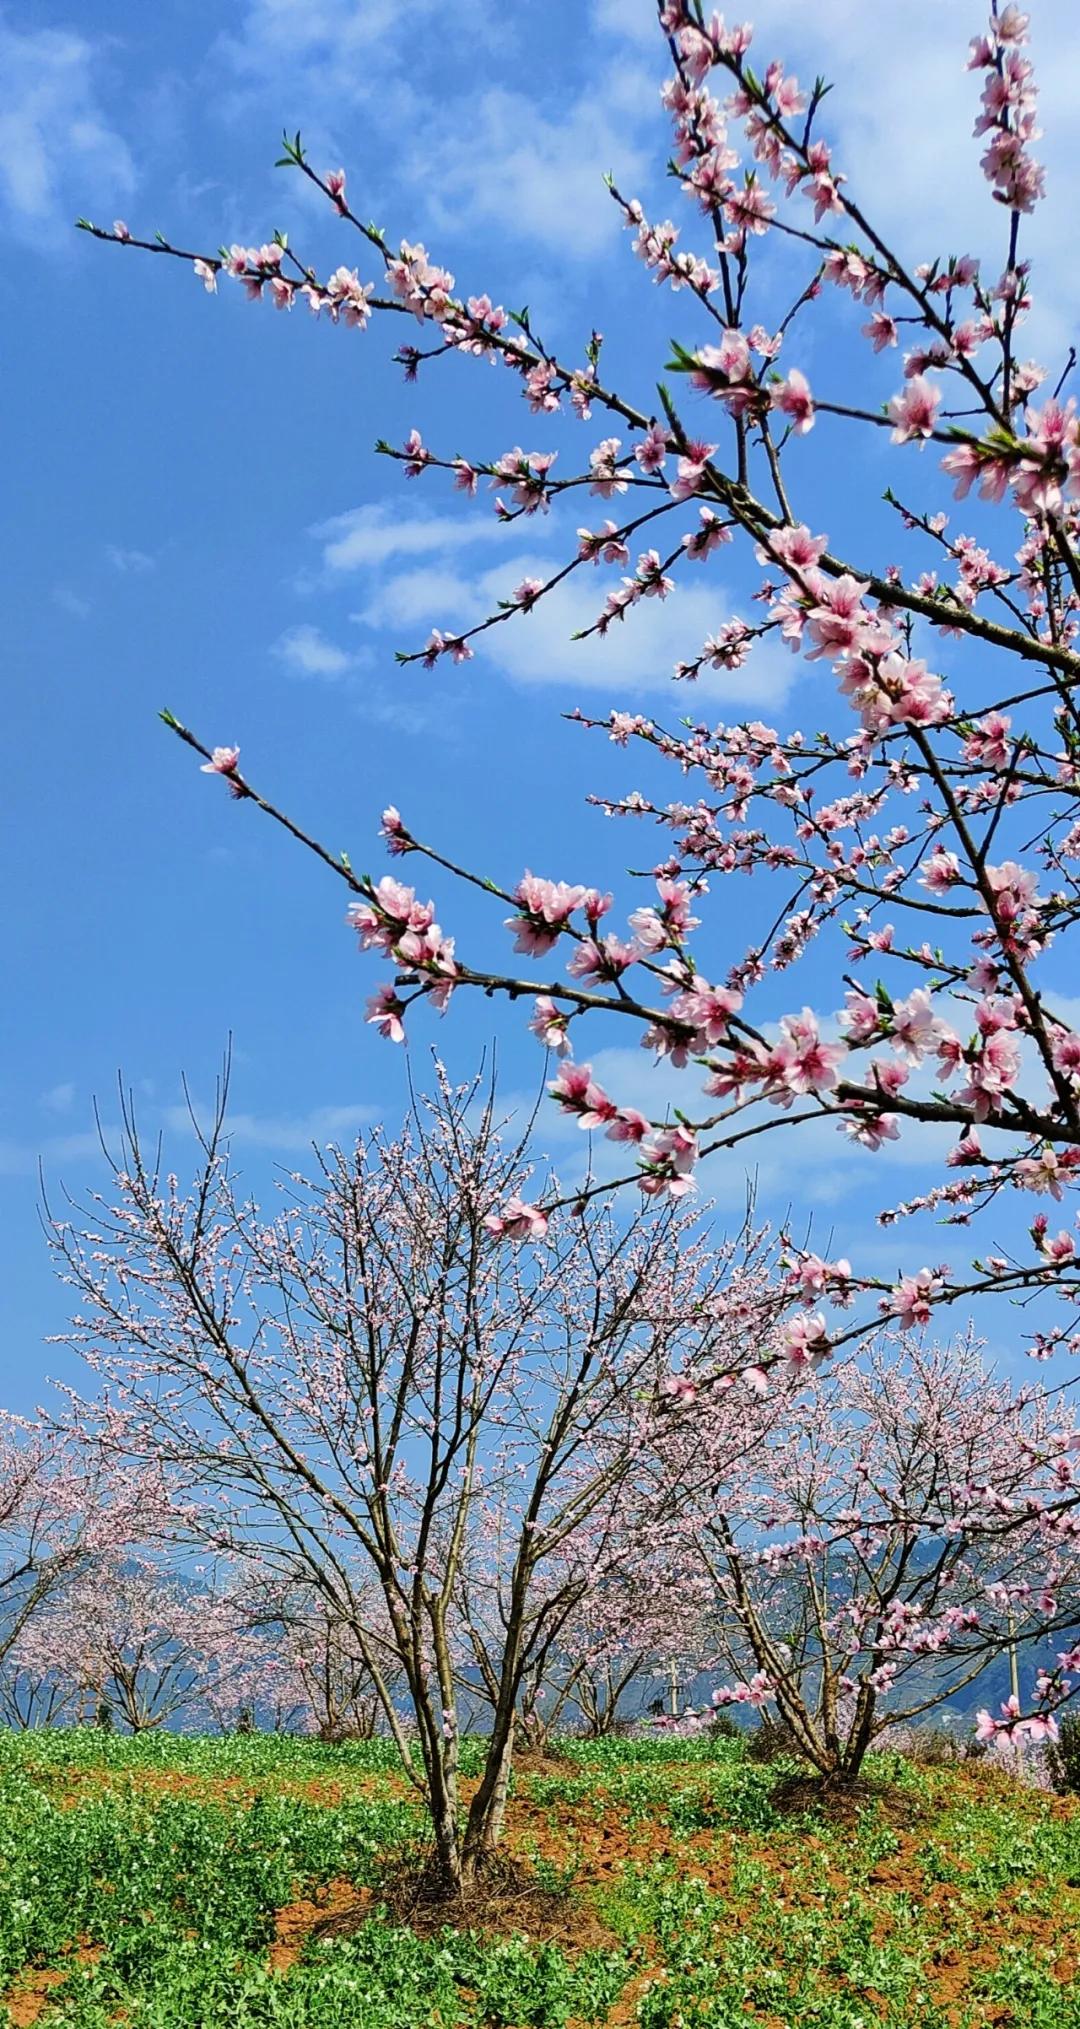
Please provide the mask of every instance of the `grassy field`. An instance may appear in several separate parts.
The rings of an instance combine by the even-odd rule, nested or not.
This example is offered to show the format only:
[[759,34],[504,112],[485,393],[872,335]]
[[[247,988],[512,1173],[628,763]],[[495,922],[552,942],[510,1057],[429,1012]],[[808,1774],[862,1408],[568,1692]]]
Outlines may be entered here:
[[73,1732],[0,1737],[0,2021],[73,2029],[132,2023],[144,2029],[418,2029],[422,2026],[632,2024],[661,2029],[1080,2029],[1080,1803],[1020,1790],[984,1768],[926,1770],[883,1756],[867,1771],[874,1791],[839,1817],[806,1807],[784,1765],[754,1766],[737,1741],[572,1743],[516,1774],[507,1841],[521,1865],[479,1930],[393,1915],[420,1830],[415,1809],[382,1743],[337,1747],[270,1737],[133,1740]]

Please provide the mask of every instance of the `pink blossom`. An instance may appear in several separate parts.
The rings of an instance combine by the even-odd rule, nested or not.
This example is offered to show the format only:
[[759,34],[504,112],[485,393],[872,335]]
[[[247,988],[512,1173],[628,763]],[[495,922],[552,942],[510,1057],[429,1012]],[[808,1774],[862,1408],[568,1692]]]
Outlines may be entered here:
[[607,520],[598,532],[582,528],[577,531],[579,542],[579,557],[596,565],[603,561],[610,564],[626,564],[629,560],[629,551],[626,543],[620,536],[615,522]]
[[906,385],[902,391],[891,399],[888,405],[888,413],[895,426],[892,433],[892,441],[899,444],[930,437],[934,432],[936,413],[941,401],[941,390],[918,373]]
[[380,835],[386,842],[389,852],[394,855],[401,855],[412,849],[413,843],[396,806],[390,805],[382,813],[380,827]]
[[621,1142],[641,1143],[650,1131],[650,1124],[646,1117],[633,1107],[619,1107],[609,1122],[606,1129],[607,1138]]
[[904,1329],[929,1324],[933,1299],[942,1291],[944,1285],[940,1276],[925,1267],[916,1275],[902,1278],[894,1287],[888,1302],[883,1301],[883,1306],[896,1315]]
[[897,327],[893,318],[883,311],[875,311],[867,324],[861,327],[862,334],[871,340],[874,351],[880,353],[886,346],[896,346],[898,339]]
[[779,1103],[790,1105],[792,1098],[831,1090],[837,1083],[839,1066],[847,1052],[844,1044],[826,1044],[820,1040],[817,1018],[811,1009],[805,1007],[800,1014],[781,1018],[782,1041],[768,1055],[768,1095]]
[[367,1002],[366,1020],[368,1024],[376,1026],[383,1037],[396,1043],[403,1043],[405,1039],[404,1017],[405,1007],[392,984],[382,984]]
[[731,1014],[738,1012],[743,1003],[743,996],[735,990],[724,987],[714,987],[697,975],[691,986],[676,996],[671,1005],[672,1018],[694,1029],[693,1047],[697,1050],[710,1049],[728,1038]]
[[685,534],[682,539],[682,546],[691,560],[700,560],[708,556],[715,548],[732,540],[730,528],[710,508],[702,506],[699,510],[699,527]]
[[981,1162],[985,1159],[983,1150],[976,1130],[973,1128],[968,1130],[949,1153],[946,1159],[949,1166],[958,1167]]
[[533,1033],[550,1049],[561,1055],[568,1053],[571,1046],[568,1030],[568,1017],[560,1011],[548,996],[539,996],[534,1003],[534,1013],[529,1025]]
[[661,1385],[662,1393],[678,1402],[691,1403],[697,1399],[699,1391],[697,1385],[689,1375],[681,1372],[674,1372],[664,1377]]
[[668,434],[660,424],[652,423],[644,436],[635,447],[634,457],[643,472],[650,476],[657,474],[663,470],[668,448]]
[[960,865],[956,854],[936,845],[925,862],[920,884],[932,894],[945,893],[960,880]]
[[614,981],[643,955],[636,943],[627,943],[612,936],[596,939],[587,937],[579,942],[566,968],[571,976],[585,980]]
[[521,913],[506,920],[506,927],[515,931],[515,950],[534,956],[542,955],[553,948],[573,912],[582,905],[586,891],[583,887],[547,880],[526,872],[514,892],[514,898],[521,906]]
[[888,1141],[899,1139],[899,1125],[892,1115],[870,1112],[860,1108],[850,1113],[839,1124],[839,1130],[852,1140],[876,1152]]
[[217,773],[232,777],[237,771],[240,751],[238,747],[229,747],[221,746],[213,749],[209,760],[201,765],[201,772]]
[[[1016,1166],[1016,1178],[1020,1186],[1037,1194],[1046,1194],[1058,1201],[1062,1200],[1064,1188],[1069,1179],[1071,1169],[1076,1167],[1075,1163],[1068,1165],[1051,1145],[1045,1144],[1037,1156],[1029,1156],[1021,1159]],[[1073,1151],[1064,1151],[1065,1156]]]
[[792,428],[798,435],[806,434],[813,426],[815,418],[814,406],[809,385],[804,375],[796,368],[789,370],[787,378],[773,385],[770,391],[770,399],[773,406],[789,418]]
[[850,1047],[854,1048],[866,1043],[878,1035],[881,1029],[883,1020],[883,1010],[878,1001],[856,989],[849,989],[845,1001],[845,1008],[840,1017],[840,1023],[845,1032]]
[[592,477],[590,492],[603,498],[608,498],[625,492],[632,476],[630,472],[618,467],[617,456],[621,441],[613,437],[602,441],[592,452],[589,460]]
[[515,1195],[508,1199],[501,1213],[488,1213],[483,1222],[486,1229],[496,1238],[508,1237],[513,1239],[541,1241],[545,1238],[548,1228],[548,1218],[544,1211]]
[[616,1119],[618,1110],[615,1104],[593,1079],[590,1066],[564,1061],[560,1066],[555,1080],[550,1083],[548,1089],[563,1111],[578,1117],[579,1126],[586,1131],[609,1124]]
[[[420,476],[430,457],[430,453],[424,445],[419,430],[414,427],[409,433],[404,444],[405,463],[404,468],[406,477],[411,479]],[[339,275],[344,271],[338,270]]]
[[947,1025],[935,1014],[929,989],[917,988],[905,999],[893,1003],[890,1030],[895,1043],[911,1064],[919,1064],[925,1056],[936,1050],[942,1037],[948,1033]]
[[641,1154],[643,1169],[638,1179],[640,1190],[649,1195],[663,1194],[676,1198],[694,1190],[695,1186],[690,1173],[698,1158],[698,1147],[695,1134],[681,1122],[672,1127],[657,1131],[642,1143]]
[[690,385],[699,391],[722,395],[729,387],[743,385],[751,375],[751,364],[749,344],[743,332],[729,327],[724,333],[721,344],[704,346],[696,353],[690,375]]
[[786,1320],[781,1328],[781,1335],[787,1360],[793,1368],[808,1368],[816,1370],[831,1353],[831,1343],[823,1316],[819,1313],[799,1313],[793,1318]]
[[671,498],[681,501],[689,498],[699,490],[708,462],[717,449],[716,443],[690,443],[685,453],[678,460],[675,480],[670,485]]

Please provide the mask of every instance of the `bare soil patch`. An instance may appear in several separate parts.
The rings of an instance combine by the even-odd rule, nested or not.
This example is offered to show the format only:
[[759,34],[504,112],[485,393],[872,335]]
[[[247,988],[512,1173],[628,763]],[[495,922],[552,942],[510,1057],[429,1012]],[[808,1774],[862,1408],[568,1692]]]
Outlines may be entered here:
[[11,2029],[31,2029],[41,2018],[53,1997],[54,1990],[65,1982],[73,1966],[90,1966],[102,1956],[102,1948],[80,1939],[68,1949],[63,1966],[31,1968],[20,1973],[7,1993],[0,1998],[0,2005],[6,2006],[9,2014]]

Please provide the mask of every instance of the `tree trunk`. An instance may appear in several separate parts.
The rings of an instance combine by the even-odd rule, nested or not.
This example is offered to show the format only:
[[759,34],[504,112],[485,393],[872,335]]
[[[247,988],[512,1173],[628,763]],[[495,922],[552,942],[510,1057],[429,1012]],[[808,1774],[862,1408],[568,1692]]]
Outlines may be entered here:
[[448,1893],[460,1895],[465,1884],[461,1853],[459,1849],[456,1816],[445,1801],[437,1805],[432,1799],[431,1814],[437,1865],[441,1882]]
[[513,1740],[513,1715],[511,1711],[509,1724],[499,1724],[499,1714],[481,1781],[468,1814],[462,1856],[462,1873],[466,1886],[493,1860],[502,1835],[512,1762]]
[[843,1758],[843,1772],[845,1780],[854,1781],[857,1777],[874,1735],[874,1720],[876,1705],[876,1693],[872,1686],[864,1679],[860,1684],[856,1702],[856,1710]]

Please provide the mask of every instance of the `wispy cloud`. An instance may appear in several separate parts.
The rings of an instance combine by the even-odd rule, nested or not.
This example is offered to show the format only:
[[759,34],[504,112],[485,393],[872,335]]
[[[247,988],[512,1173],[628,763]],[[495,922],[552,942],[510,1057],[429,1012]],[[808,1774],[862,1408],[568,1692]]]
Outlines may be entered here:
[[53,588],[51,598],[54,605],[74,618],[81,620],[87,618],[92,610],[91,603],[68,587],[60,585]]
[[154,570],[156,566],[156,559],[148,553],[138,548],[109,544],[106,548],[106,554],[111,567],[121,575],[142,575]]
[[[449,227],[466,216],[470,223],[493,225],[512,239],[527,240],[561,256],[588,258],[618,237],[622,218],[603,183],[604,172],[612,171],[620,182],[635,182],[646,164],[632,115],[654,96],[639,73],[627,70],[608,80],[604,100],[588,90],[558,114],[542,110],[531,96],[501,88],[485,91],[470,105],[468,121],[445,120],[424,129],[423,145],[412,163],[412,174],[435,198],[435,216]],[[619,112],[609,111],[612,89],[621,101]]]
[[386,502],[364,506],[315,525],[309,533],[322,544],[322,561],[327,572],[342,574],[382,566],[396,558],[444,554],[501,537],[505,543],[505,531],[492,515],[484,517],[479,510],[456,517],[401,510],[397,505]]
[[[303,1113],[279,1115],[244,1112],[230,1113],[227,1122],[227,1135],[232,1142],[276,1153],[298,1153],[350,1138],[378,1117],[377,1109],[364,1104],[317,1106]],[[185,1104],[165,1108],[163,1124],[168,1132],[192,1133],[191,1114]],[[193,1110],[201,1125],[209,1125],[210,1109],[196,1103]]]
[[51,1136],[39,1141],[0,1138],[0,1176],[32,1176],[42,1167],[50,1177],[55,1177],[59,1166],[101,1156],[101,1142],[96,1131],[88,1130],[61,1136]]
[[[376,85],[371,70],[371,57],[400,34],[401,18],[399,0],[253,0],[241,11],[239,27],[220,36],[219,51],[242,78],[252,83],[279,82],[284,71],[295,74],[297,69],[331,93],[335,80],[339,93],[364,96]],[[412,27],[436,10],[438,0],[413,0]]]
[[[559,683],[624,694],[670,691],[675,663],[694,653],[730,614],[720,588],[685,582],[666,600],[643,600],[603,638],[573,640],[574,633],[593,624],[603,607],[606,583],[600,571],[581,570],[544,597],[529,614],[517,614],[475,640],[475,652],[514,681],[531,685]],[[394,631],[401,648],[415,648],[433,623],[452,634],[492,612],[524,577],[546,578],[551,566],[541,557],[521,554],[472,579],[440,563],[399,573],[383,581],[366,609],[354,616],[366,625]],[[716,703],[744,702],[771,708],[782,700],[797,673],[797,666],[784,650],[765,643],[754,648],[741,671],[708,673],[678,695],[687,699],[681,709],[692,709],[694,698]]]
[[128,146],[108,120],[99,98],[99,53],[90,40],[73,30],[52,27],[22,30],[0,18],[0,77],[4,78],[0,122],[0,206],[10,231],[39,245],[69,238],[72,212],[112,207],[126,198],[135,186],[135,172]]
[[591,17],[593,27],[603,33],[615,34],[621,38],[656,50],[660,59],[663,54],[663,46],[657,19],[657,11],[653,0],[592,0]]
[[[352,1102],[345,1104],[327,1104],[294,1113],[234,1111],[227,1118],[227,1136],[234,1144],[271,1154],[294,1155],[336,1142],[347,1143],[364,1127],[380,1118],[380,1109],[367,1103]],[[0,1176],[34,1176],[41,1168],[50,1182],[55,1184],[67,1168],[103,1163],[102,1147],[115,1152],[123,1139],[120,1124],[105,1120],[101,1126],[32,1138],[0,1137]],[[140,1109],[140,1129],[145,1137],[161,1131],[173,1137],[193,1138],[196,1123],[203,1132],[211,1123],[212,1107],[202,1100],[159,1106],[150,1091]],[[63,1084],[42,1096],[44,1110],[59,1114],[70,1112],[76,1087]]]
[[[235,23],[219,35],[211,54],[221,86],[221,110],[235,113],[247,100],[271,104],[280,121],[282,80],[288,80],[289,119],[303,125],[306,140],[349,158],[348,139],[356,133],[355,109],[364,108],[365,155],[371,153],[371,136],[382,134],[391,149],[408,123],[420,119],[429,79],[432,94],[447,91],[444,38],[426,33],[445,13],[445,0],[411,0],[405,33],[400,0],[247,0],[231,9]],[[505,25],[488,0],[454,0],[453,27],[472,50],[500,45],[505,39]],[[353,171],[361,169],[353,152]]]
[[[367,135],[386,139],[380,165],[377,141],[365,177],[393,175],[398,203],[409,196],[400,186],[411,184],[422,231],[459,231],[463,225],[491,224],[504,235],[573,258],[589,256],[618,233],[618,217],[601,181],[606,170],[633,179],[642,164],[634,127],[645,104],[655,106],[655,81],[621,58],[607,64],[602,102],[593,91],[546,101],[538,92],[477,85],[500,75],[519,79],[531,43],[530,23],[483,0],[456,0],[448,11],[441,0],[411,0],[406,37],[398,0],[248,0],[237,27],[218,38],[217,70],[234,81],[227,97],[272,97],[279,108],[282,76],[289,78],[290,117],[303,122],[312,145],[341,152],[348,167],[354,110],[363,106]],[[351,165],[358,179],[363,165],[354,156]]]
[[[425,635],[433,623],[445,627],[445,631],[456,632],[483,617],[482,595],[483,577],[469,578],[451,563],[439,560],[380,577],[366,606],[349,616],[358,624],[389,631],[402,636],[406,630],[422,630]],[[403,650],[417,646],[417,640],[407,637],[395,641]]]
[[273,645],[271,652],[291,677],[329,685],[345,700],[351,712],[369,723],[415,738],[437,730],[441,738],[453,738],[453,729],[445,707],[429,706],[414,684],[407,684],[395,674],[388,682],[381,681],[373,666],[376,660],[373,650],[364,644],[347,650],[331,639],[316,625],[304,623],[287,630]]
[[316,625],[304,623],[287,630],[273,646],[273,654],[295,675],[334,682],[355,669],[358,657],[333,643]]
[[45,1111],[56,1114],[62,1114],[70,1111],[76,1094],[76,1085],[70,1081],[64,1081],[53,1086],[42,1095],[41,1104]]

